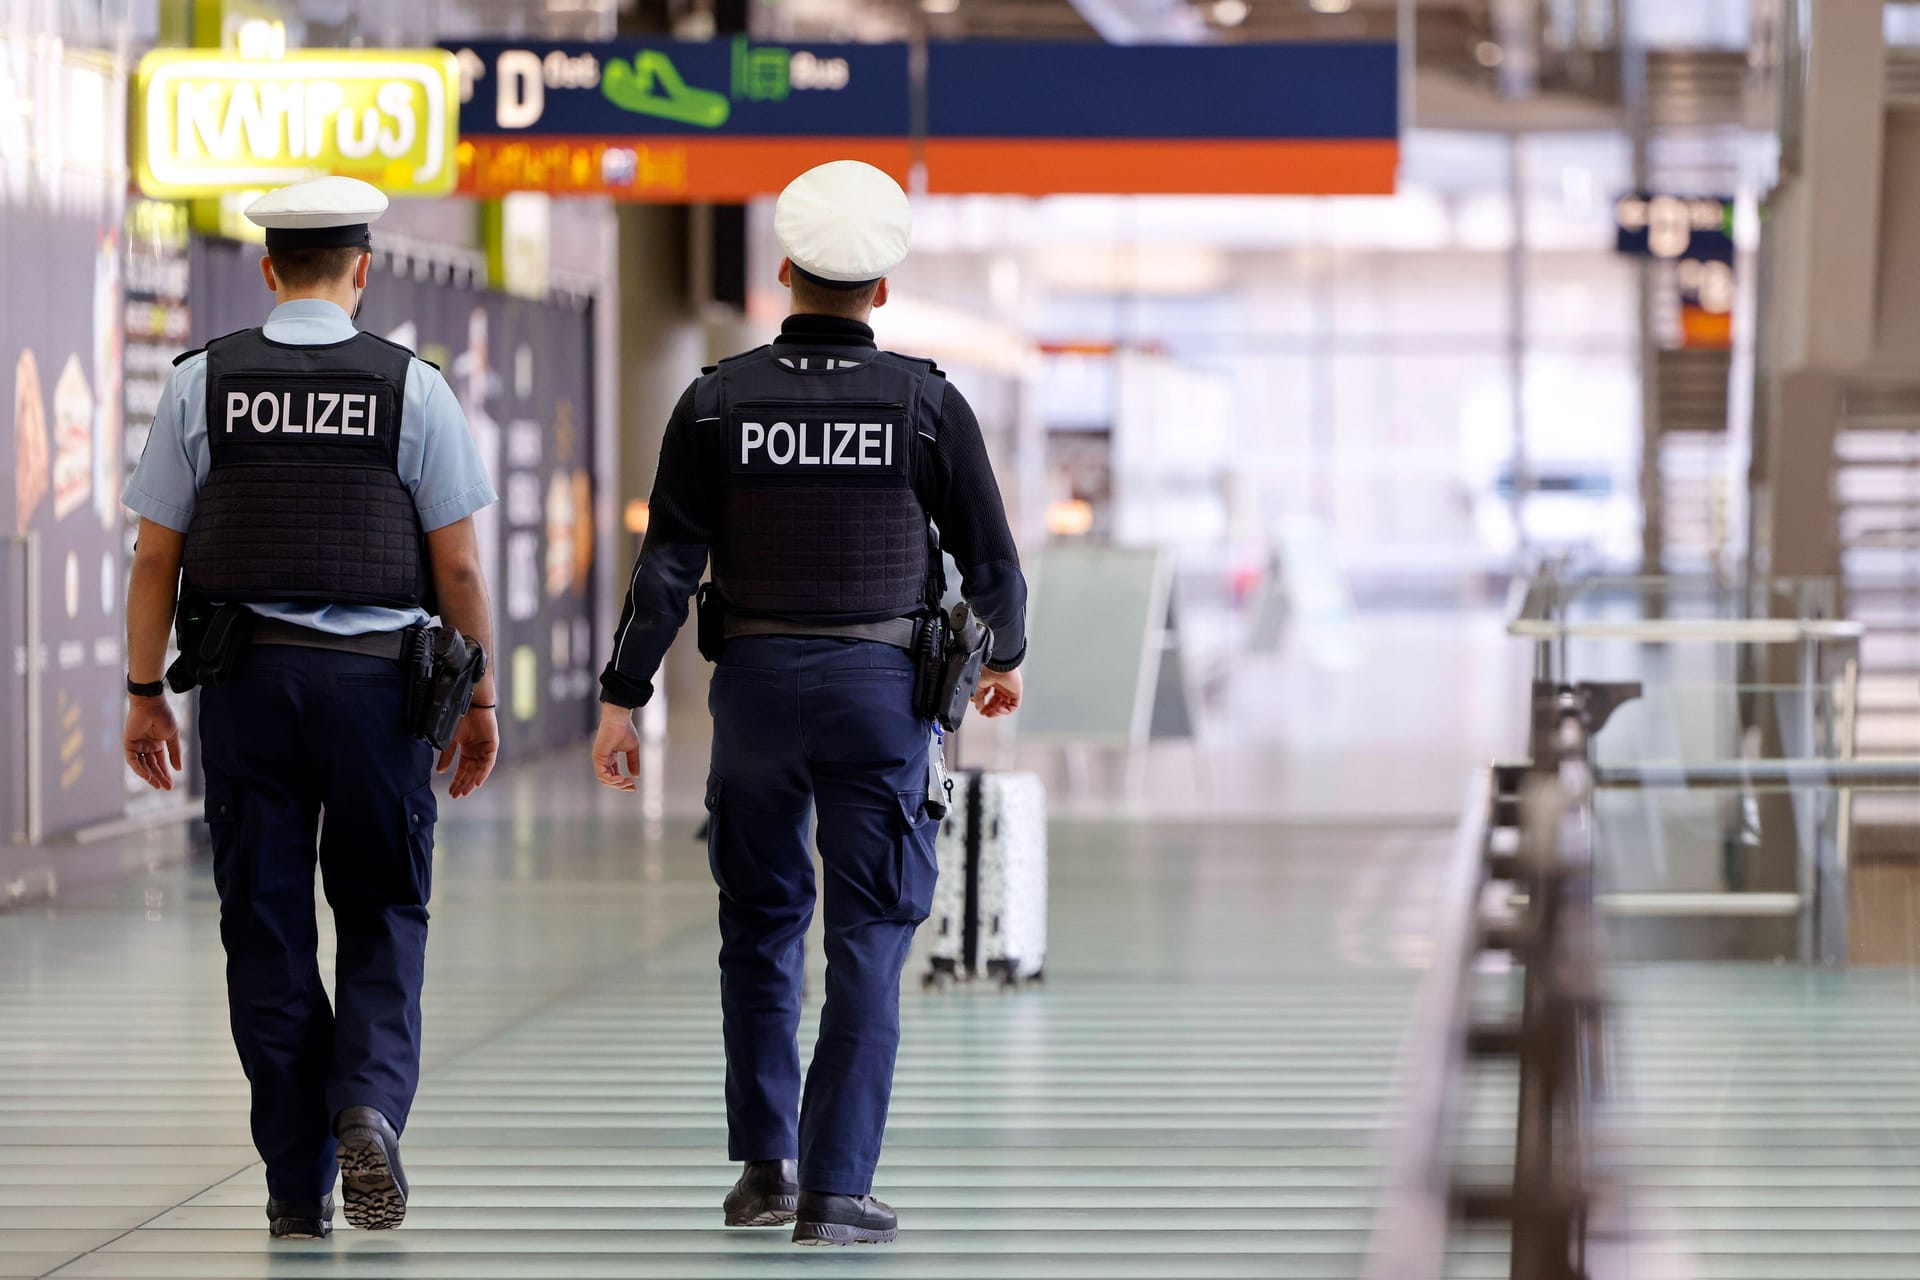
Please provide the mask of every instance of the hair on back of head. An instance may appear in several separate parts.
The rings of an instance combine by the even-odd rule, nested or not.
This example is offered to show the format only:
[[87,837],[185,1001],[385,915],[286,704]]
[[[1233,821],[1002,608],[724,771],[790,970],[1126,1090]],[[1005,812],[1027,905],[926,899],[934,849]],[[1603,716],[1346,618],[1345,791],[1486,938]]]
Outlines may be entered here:
[[848,289],[837,289],[820,284],[807,278],[796,268],[791,277],[792,296],[797,310],[804,313],[836,316],[859,319],[871,308],[878,289],[879,281]]
[[312,288],[337,282],[352,274],[359,258],[366,250],[356,246],[283,249],[269,251],[268,256],[276,276],[286,286],[298,289]]

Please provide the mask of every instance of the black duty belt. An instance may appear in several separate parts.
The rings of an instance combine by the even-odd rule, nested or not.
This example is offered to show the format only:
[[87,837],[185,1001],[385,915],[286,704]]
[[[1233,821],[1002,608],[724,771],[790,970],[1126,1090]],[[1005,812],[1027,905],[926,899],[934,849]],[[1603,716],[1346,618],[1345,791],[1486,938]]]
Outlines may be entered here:
[[408,629],[352,635],[338,635],[262,616],[253,620],[250,637],[254,645],[277,645],[318,649],[402,661],[408,649]]
[[919,623],[913,618],[899,618],[867,623],[811,623],[770,618],[727,616],[725,623],[725,637],[729,639],[752,636],[774,636],[808,638],[836,638],[879,642],[913,652]]

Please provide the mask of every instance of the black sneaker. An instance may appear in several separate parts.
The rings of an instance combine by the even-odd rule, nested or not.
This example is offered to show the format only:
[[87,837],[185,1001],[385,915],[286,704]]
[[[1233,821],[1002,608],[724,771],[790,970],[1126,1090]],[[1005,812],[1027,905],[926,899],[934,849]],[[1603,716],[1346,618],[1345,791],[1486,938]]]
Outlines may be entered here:
[[725,1225],[732,1227],[778,1226],[792,1223],[795,1218],[799,1196],[796,1161],[792,1160],[747,1161],[742,1175],[724,1201]]
[[799,1197],[793,1239],[796,1244],[818,1246],[893,1243],[897,1237],[897,1216],[889,1206],[870,1196],[851,1196],[803,1191]]
[[409,1189],[399,1158],[397,1132],[385,1116],[371,1106],[346,1107],[336,1119],[335,1126],[344,1195],[344,1214],[351,1225],[362,1230],[396,1229],[405,1218]]
[[325,1239],[333,1232],[334,1199],[329,1195],[318,1201],[284,1201],[269,1197],[266,1209],[272,1238],[294,1240]]

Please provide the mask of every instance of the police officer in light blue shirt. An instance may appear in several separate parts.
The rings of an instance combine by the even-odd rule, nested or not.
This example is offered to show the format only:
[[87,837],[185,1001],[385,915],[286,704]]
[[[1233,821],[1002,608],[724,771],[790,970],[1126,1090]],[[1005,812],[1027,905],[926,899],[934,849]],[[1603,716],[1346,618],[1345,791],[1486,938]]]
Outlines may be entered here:
[[[371,225],[387,199],[366,182],[330,177],[281,189],[254,202],[246,216],[267,230],[262,276],[278,302],[262,327],[228,335],[178,361],[123,502],[142,519],[129,590],[127,763],[151,787],[171,790],[180,739],[160,675],[176,605],[245,607],[244,646],[215,683],[202,665],[201,739],[234,1039],[253,1091],[252,1132],[266,1166],[269,1222],[276,1238],[318,1238],[331,1233],[335,1177],[342,1174],[346,1218],[366,1230],[400,1225],[408,1192],[397,1149],[419,1078],[420,1010],[434,821],[433,753],[406,718],[405,633],[433,615],[491,650],[490,615],[471,517],[497,498],[453,394],[434,367],[352,323],[370,270]],[[499,740],[489,671],[438,763],[457,799],[477,789],[491,771]],[[318,970],[312,880],[317,858],[336,923],[336,1007],[330,1007]]]

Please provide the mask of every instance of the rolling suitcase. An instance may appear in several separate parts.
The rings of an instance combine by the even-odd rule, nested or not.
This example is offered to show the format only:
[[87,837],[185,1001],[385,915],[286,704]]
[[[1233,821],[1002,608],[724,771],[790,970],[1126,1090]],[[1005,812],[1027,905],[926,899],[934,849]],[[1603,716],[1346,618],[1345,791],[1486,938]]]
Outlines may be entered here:
[[953,802],[936,838],[939,873],[931,916],[931,968],[924,981],[929,988],[985,976],[1010,987],[1043,979],[1047,925],[1047,859],[1044,785],[1036,774],[966,770],[952,773]]

